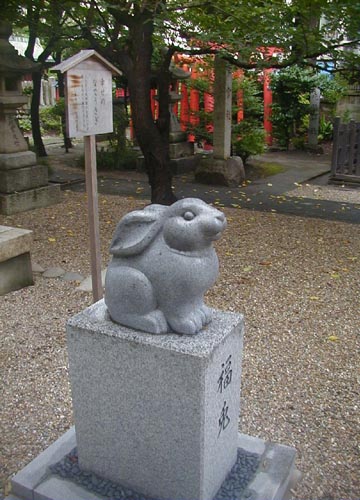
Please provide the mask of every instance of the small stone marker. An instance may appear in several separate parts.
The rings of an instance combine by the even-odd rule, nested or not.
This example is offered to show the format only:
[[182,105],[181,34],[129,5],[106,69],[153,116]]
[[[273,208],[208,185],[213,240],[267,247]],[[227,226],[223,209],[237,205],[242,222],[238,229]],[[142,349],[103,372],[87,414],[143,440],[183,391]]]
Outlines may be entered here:
[[95,302],[103,297],[101,275],[100,235],[99,226],[97,180],[96,165],[96,146],[95,135],[112,132],[113,128],[112,93],[112,74],[121,75],[120,71],[94,50],[83,50],[52,68],[65,74],[67,132],[69,137],[84,137],[85,166],[86,178],[86,188],[88,199],[88,207],[93,296]]
[[316,147],[318,144],[319,120],[320,116],[320,101],[321,93],[319,88],[315,88],[310,95],[310,114],[308,136],[308,143],[310,147]]

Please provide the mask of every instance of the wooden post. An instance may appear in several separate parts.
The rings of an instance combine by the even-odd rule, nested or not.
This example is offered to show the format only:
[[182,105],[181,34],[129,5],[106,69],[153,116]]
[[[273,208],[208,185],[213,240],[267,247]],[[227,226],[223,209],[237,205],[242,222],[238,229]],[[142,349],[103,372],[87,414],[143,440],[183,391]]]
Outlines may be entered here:
[[88,136],[84,136],[85,171],[86,177],[86,189],[88,201],[88,217],[90,241],[91,272],[92,280],[93,301],[96,302],[103,297],[103,290],[101,276],[101,262],[100,243],[99,220],[98,202],[97,181],[96,156],[96,148],[95,135]]
[[96,160],[96,135],[113,132],[113,120],[112,75],[120,75],[122,73],[93,49],[82,50],[51,69],[65,73],[66,119],[68,137],[84,137],[84,143],[86,186],[88,201],[88,213],[90,244],[90,253],[93,299],[97,301],[103,298],[103,292],[101,276],[101,264],[100,241]]
[[272,91],[270,88],[270,81],[272,69],[264,69],[263,72],[263,79],[264,77],[263,86],[264,112],[264,116],[263,121],[264,127],[266,134],[266,142],[268,146],[271,146],[273,141],[272,132],[272,124],[271,117],[272,107],[271,109],[272,103]]

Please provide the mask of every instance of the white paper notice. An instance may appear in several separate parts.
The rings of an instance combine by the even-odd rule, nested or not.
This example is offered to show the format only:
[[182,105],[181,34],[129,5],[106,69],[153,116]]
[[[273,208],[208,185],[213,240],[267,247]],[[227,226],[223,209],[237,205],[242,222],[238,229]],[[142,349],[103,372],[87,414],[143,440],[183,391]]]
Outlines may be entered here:
[[112,76],[110,71],[89,70],[79,69],[70,69],[67,73],[67,124],[69,137],[80,137],[99,134],[113,132],[112,88]]

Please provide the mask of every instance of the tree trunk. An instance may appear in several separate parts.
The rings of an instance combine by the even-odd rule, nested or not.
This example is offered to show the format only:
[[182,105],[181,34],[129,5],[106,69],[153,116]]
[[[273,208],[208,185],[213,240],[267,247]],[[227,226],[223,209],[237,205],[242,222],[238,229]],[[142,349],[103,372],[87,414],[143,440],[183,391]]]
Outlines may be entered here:
[[163,78],[162,88],[159,88],[159,106],[160,110],[158,124],[154,122],[151,109],[150,88],[153,25],[150,13],[143,12],[145,17],[131,27],[132,42],[132,63],[127,75],[131,101],[132,117],[136,138],[144,156],[146,169],[151,187],[151,202],[170,206],[176,199],[172,187],[172,174],[170,166],[169,147],[169,124],[170,120],[168,103],[169,81],[165,74]]
[[36,154],[40,157],[44,157],[47,156],[46,150],[42,139],[40,127],[40,121],[39,110],[40,104],[41,82],[42,73],[40,71],[32,73],[33,87],[33,93],[31,103],[30,114],[31,118],[32,132]]
[[[73,147],[71,140],[72,139],[68,137],[67,133],[66,122],[65,109],[64,107],[64,111],[61,116],[61,125],[65,150],[67,154],[69,150],[69,149]],[[60,71],[57,73],[58,79],[59,97],[64,99],[65,97],[65,92],[64,77],[63,75]],[[60,56],[58,62],[56,59],[56,63],[60,62]]]

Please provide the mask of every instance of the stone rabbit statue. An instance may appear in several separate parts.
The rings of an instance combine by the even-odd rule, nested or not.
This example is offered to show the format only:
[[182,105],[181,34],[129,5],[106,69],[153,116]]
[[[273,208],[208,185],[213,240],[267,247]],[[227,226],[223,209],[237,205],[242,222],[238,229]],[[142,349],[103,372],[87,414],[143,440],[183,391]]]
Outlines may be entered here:
[[161,334],[171,331],[183,334],[195,334],[211,321],[211,311],[204,303],[204,294],[214,283],[218,274],[218,260],[212,241],[219,239],[226,226],[226,219],[223,213],[199,199],[189,198],[180,200],[169,206],[152,204],[142,210],[130,212],[121,219],[116,229],[109,251],[113,256],[107,270],[105,282],[105,302],[112,320],[120,324],[152,333]]

